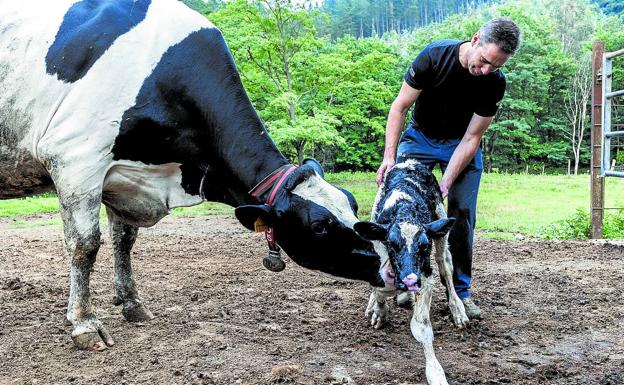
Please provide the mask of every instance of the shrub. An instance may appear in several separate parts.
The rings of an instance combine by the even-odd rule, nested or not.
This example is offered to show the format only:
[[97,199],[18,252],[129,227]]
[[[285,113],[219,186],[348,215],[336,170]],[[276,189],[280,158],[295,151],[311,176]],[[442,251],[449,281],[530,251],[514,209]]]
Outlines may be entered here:
[[[582,209],[577,209],[575,213],[569,217],[547,226],[540,230],[540,234],[544,239],[579,240],[588,239],[590,235],[591,221],[589,213]],[[606,213],[603,223],[603,236],[605,239],[620,238],[624,238],[624,210],[618,210],[616,213]]]

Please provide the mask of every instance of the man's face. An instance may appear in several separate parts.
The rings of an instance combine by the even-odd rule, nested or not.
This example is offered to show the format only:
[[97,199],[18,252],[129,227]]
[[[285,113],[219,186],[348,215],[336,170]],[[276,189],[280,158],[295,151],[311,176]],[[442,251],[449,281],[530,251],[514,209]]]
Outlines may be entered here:
[[488,74],[499,70],[511,56],[503,52],[495,43],[483,44],[479,39],[478,33],[471,40],[472,47],[468,59],[468,69],[471,75],[476,76],[480,76]]

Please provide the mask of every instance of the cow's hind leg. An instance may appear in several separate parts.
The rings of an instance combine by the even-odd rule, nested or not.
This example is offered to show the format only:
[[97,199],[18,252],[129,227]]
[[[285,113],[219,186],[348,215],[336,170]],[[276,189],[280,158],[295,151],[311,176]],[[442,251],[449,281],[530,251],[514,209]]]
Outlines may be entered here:
[[122,313],[126,320],[133,322],[147,321],[153,319],[154,317],[150,310],[145,307],[139,298],[132,272],[131,259],[131,251],[138,233],[138,227],[126,223],[110,209],[106,208],[109,221],[109,230],[112,241],[114,257],[114,286],[115,294],[113,300],[114,305],[123,305]]
[[412,334],[416,340],[422,344],[424,351],[426,363],[426,376],[429,385],[448,385],[443,369],[436,358],[433,346],[433,333],[429,315],[434,281],[433,274],[423,280],[423,286],[417,298],[414,308],[414,312],[410,324]]
[[447,291],[448,304],[454,324],[458,327],[461,328],[467,325],[469,321],[463,304],[456,293],[453,282],[453,269],[452,256],[448,247],[448,233],[443,237],[435,240],[435,253],[440,275],[443,281]]
[[86,349],[101,350],[113,345],[113,340],[100,321],[96,317],[90,298],[90,291],[89,287],[90,277],[100,244],[99,211],[101,199],[100,195],[96,193],[65,196],[62,192],[58,192],[61,206],[61,214],[64,226],[65,244],[71,259],[69,302],[67,312],[67,318],[73,326],[72,337],[75,345],[80,349]]

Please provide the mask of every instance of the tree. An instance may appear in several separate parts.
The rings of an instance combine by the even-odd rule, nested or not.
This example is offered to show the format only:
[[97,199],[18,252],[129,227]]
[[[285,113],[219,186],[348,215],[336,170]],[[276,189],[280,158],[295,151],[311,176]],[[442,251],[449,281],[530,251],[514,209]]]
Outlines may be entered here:
[[221,25],[235,55],[243,64],[239,68],[260,108],[261,113],[273,138],[278,144],[293,146],[299,162],[303,160],[305,150],[309,144],[339,143],[335,129],[339,122],[311,106],[300,103],[304,94],[309,91],[302,89],[301,84],[305,83],[303,76],[308,60],[314,60],[314,53],[323,43],[317,38],[313,22],[314,18],[304,9],[296,9],[289,0],[263,0],[255,4],[242,0],[238,0],[226,5],[223,10],[213,14],[213,18]]
[[591,96],[592,85],[591,62],[591,56],[586,55],[578,66],[575,74],[572,79],[572,82],[569,94],[565,97],[566,107],[566,114],[570,123],[571,130],[568,133],[574,157],[574,175],[577,175],[579,165],[581,148],[585,135],[585,131],[588,115],[588,106]]

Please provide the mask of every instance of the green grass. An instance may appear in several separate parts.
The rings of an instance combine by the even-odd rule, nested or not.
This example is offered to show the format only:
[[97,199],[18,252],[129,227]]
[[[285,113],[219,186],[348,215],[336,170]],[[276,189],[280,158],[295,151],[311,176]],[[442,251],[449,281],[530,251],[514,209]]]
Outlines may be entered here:
[[[567,176],[561,175],[494,174],[483,174],[480,190],[477,214],[477,229],[485,237],[499,239],[512,239],[518,233],[530,236],[540,236],[543,228],[551,224],[574,215],[577,209],[588,210],[590,205],[589,199],[590,175]],[[326,176],[328,180],[353,192],[360,206],[359,218],[368,218],[375,194],[374,173],[338,173]],[[605,207],[624,207],[624,178],[606,178],[605,195]]]
[[0,217],[4,217],[25,216],[35,214],[57,212],[59,208],[59,204],[55,194],[47,193],[36,197],[32,197],[7,200],[0,200]]
[[[578,209],[589,210],[589,175],[567,176],[512,174],[484,174],[482,179],[477,217],[477,228],[482,236],[498,239],[511,239],[518,233],[530,236],[540,236],[544,227],[574,215]],[[15,217],[14,226],[27,226],[48,225],[51,220],[27,220],[23,218],[33,214],[54,212],[58,210],[58,203],[53,193],[38,197],[0,201],[0,217]],[[375,177],[374,173],[351,173],[345,172],[325,175],[328,181],[351,191],[359,202],[359,218],[368,219],[376,191]],[[223,214],[231,214],[234,210],[226,205],[215,203],[205,203],[194,207],[174,209],[173,215],[186,216],[201,216]],[[605,199],[607,207],[624,207],[624,178],[606,178]],[[61,223],[52,221],[52,225]],[[102,211],[101,216],[106,217]]]

